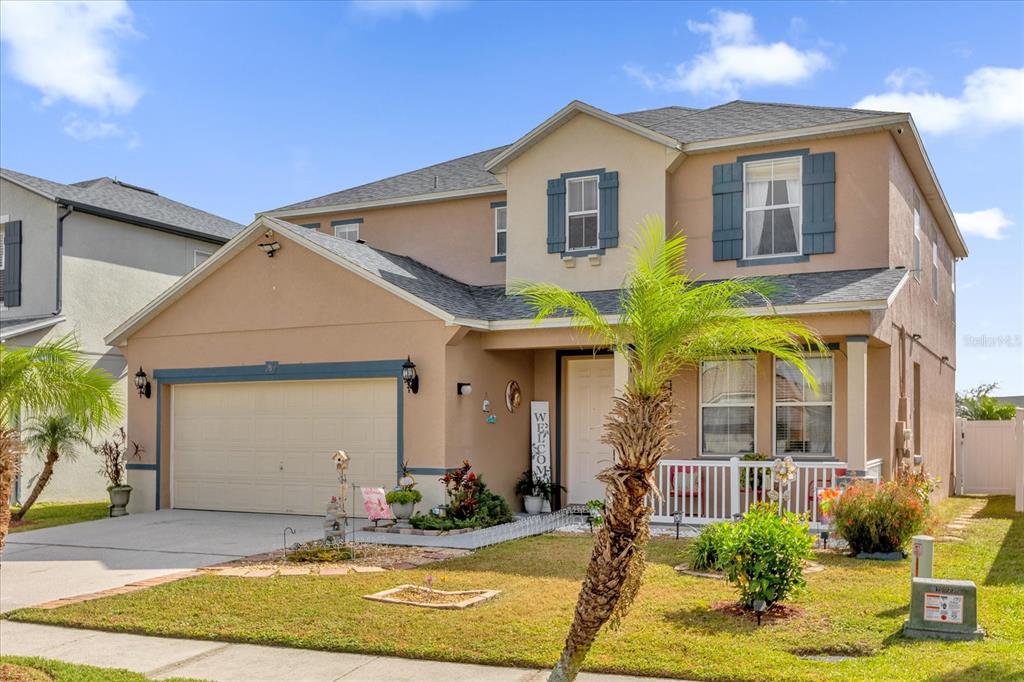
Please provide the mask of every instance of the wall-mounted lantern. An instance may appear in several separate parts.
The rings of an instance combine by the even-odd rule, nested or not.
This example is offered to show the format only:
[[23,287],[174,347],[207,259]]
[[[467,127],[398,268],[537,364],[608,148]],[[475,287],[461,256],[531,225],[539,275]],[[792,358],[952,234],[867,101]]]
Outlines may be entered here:
[[411,357],[407,356],[407,360],[402,365],[402,378],[406,386],[409,393],[418,394],[419,380],[415,363],[411,362]]
[[151,385],[146,374],[140,365],[139,371],[134,376],[134,384],[138,390],[138,394],[140,397],[151,398]]
[[457,382],[457,395],[462,396],[469,396],[472,392],[472,387],[471,383],[467,382]]

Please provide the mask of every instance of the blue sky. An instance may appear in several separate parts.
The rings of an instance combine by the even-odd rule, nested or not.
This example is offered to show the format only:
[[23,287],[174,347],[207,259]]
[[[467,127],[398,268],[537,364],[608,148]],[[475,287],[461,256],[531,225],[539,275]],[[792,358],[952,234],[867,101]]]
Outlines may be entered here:
[[1024,4],[704,3],[555,4],[399,2],[385,3],[4,3],[0,8],[0,164],[65,183],[109,174],[244,223],[256,212],[510,142],[575,97],[614,112],[668,105],[709,106],[736,98],[840,106],[862,105],[913,112],[936,170],[968,240],[972,257],[959,265],[958,385],[999,381],[1004,393],[1024,393],[1024,279],[1024,191]]

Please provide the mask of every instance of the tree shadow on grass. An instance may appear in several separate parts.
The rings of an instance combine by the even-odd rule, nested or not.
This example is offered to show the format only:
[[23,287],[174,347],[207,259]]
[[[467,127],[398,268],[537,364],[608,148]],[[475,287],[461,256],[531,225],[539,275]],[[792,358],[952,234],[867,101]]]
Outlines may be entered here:
[[905,616],[909,615],[910,605],[909,603],[902,606],[896,607],[882,611],[877,612],[875,615],[880,618],[889,618],[901,616]]
[[1009,496],[989,497],[985,506],[973,517],[979,519],[1008,519],[1012,522],[1003,539],[1002,543],[985,579],[984,585],[1024,585],[1024,513],[1013,512],[1014,499]]
[[687,630],[696,630],[708,635],[719,635],[724,633],[741,634],[750,634],[758,630],[757,623],[749,619],[728,614],[714,609],[708,606],[695,606],[689,608],[666,612],[663,616],[664,620],[674,626]]
[[941,673],[927,678],[928,682],[960,682],[964,680],[983,680],[997,682],[1008,682],[1012,680],[1021,680],[1024,675],[1024,668],[1019,668],[1015,670],[1009,670],[1003,665],[991,663],[979,663],[974,665],[951,672]]

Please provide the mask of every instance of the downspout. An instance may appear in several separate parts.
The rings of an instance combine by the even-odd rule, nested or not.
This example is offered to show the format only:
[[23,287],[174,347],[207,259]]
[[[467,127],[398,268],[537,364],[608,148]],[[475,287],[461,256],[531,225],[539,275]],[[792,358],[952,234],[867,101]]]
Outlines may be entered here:
[[55,316],[60,315],[62,311],[62,260],[63,238],[64,220],[74,211],[73,207],[62,204],[58,204],[59,207],[66,209],[64,213],[58,217],[56,225],[57,230],[56,241],[56,302],[55,309],[52,314]]

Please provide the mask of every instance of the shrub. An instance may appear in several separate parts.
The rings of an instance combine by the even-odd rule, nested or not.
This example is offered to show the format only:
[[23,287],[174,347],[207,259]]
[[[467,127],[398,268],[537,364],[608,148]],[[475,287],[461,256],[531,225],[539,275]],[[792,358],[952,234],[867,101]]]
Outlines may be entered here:
[[726,534],[729,530],[729,522],[706,525],[696,540],[690,547],[688,553],[688,560],[689,568],[697,571],[718,570],[719,566],[720,548]]
[[412,503],[419,503],[422,499],[422,494],[417,490],[409,488],[410,489],[400,489],[387,492],[385,497],[386,501],[389,505],[402,505]]
[[445,516],[417,514],[408,521],[415,528],[425,530],[449,530],[474,527],[488,527],[511,521],[513,517],[510,507],[505,499],[488,488],[483,479],[470,470],[472,466],[465,460],[462,467],[448,472],[441,480],[445,485],[450,502],[444,506]]
[[889,553],[903,550],[913,535],[920,533],[928,524],[930,514],[927,502],[927,487],[916,479],[911,481],[887,481],[879,484],[869,481],[859,481],[848,487],[832,506],[833,521],[837,534],[845,540],[853,553]]
[[739,589],[741,605],[751,609],[757,600],[763,600],[768,607],[790,596],[805,585],[802,569],[804,560],[809,556],[813,541],[805,518],[789,512],[778,515],[773,505],[760,503],[752,506],[741,520],[725,527],[718,550],[718,562],[730,583]]
[[343,545],[321,541],[312,541],[295,546],[286,552],[286,560],[290,562],[303,563],[329,563],[347,561],[353,559],[352,548]]

